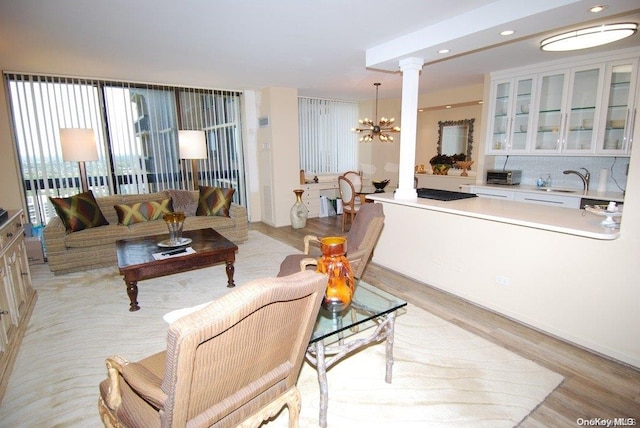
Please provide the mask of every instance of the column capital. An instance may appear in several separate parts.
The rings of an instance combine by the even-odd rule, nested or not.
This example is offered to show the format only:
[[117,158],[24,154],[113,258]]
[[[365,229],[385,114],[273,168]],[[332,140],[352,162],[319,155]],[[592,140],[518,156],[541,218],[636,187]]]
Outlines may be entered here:
[[400,71],[408,70],[421,70],[424,63],[424,59],[417,57],[411,57],[407,58],[399,60]]

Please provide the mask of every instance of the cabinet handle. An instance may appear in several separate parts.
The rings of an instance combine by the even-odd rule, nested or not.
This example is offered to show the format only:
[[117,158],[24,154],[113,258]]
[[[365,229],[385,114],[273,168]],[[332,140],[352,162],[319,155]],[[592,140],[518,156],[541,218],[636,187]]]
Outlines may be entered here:
[[6,235],[7,238],[9,238],[13,237],[13,233],[9,232],[7,232]]
[[8,314],[10,313],[6,310],[0,310],[0,315]]

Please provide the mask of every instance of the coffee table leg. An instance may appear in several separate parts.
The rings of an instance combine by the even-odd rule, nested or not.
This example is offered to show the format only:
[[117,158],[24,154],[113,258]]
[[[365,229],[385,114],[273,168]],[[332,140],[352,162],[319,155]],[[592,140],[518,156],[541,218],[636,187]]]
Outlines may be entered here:
[[230,288],[235,287],[235,283],[233,278],[235,270],[234,266],[233,261],[227,261],[226,264],[226,272],[228,279],[228,283],[227,287]]
[[127,287],[127,293],[129,297],[130,301],[130,306],[129,311],[136,311],[140,309],[137,301],[138,289],[137,285],[137,281],[133,280],[129,281],[125,280]]

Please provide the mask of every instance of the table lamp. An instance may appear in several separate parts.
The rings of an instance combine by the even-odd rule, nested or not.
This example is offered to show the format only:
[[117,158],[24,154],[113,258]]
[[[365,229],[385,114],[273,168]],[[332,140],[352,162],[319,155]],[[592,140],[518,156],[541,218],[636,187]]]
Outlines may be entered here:
[[67,162],[78,162],[79,166],[82,192],[87,192],[89,189],[85,163],[87,161],[95,161],[99,159],[96,144],[95,135],[93,129],[65,128],[60,128],[60,137],[63,160]]
[[193,181],[195,190],[198,190],[198,170],[197,159],[207,159],[207,152],[205,132],[204,131],[190,130],[180,130],[178,133],[179,157],[182,159],[191,159],[192,163]]

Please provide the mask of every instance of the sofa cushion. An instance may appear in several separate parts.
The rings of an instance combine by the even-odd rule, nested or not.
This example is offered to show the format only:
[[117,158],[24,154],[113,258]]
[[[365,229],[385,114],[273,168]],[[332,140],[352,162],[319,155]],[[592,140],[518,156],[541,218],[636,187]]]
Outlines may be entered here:
[[117,240],[130,238],[131,235],[127,227],[120,225],[113,224],[96,228],[86,229],[75,233],[67,234],[64,240],[65,247],[70,248],[91,248],[98,247],[102,245],[113,245]]
[[100,209],[91,190],[66,198],[58,198],[50,197],[50,200],[68,232],[74,232],[99,226],[108,225],[108,223]]
[[164,214],[173,212],[172,200],[170,198],[162,200],[154,201],[139,202],[131,204],[120,204],[113,206],[118,215],[118,223],[127,226],[136,223],[161,219]]
[[229,217],[229,210],[235,189],[231,188],[224,188],[204,186],[199,186],[199,196],[198,207],[196,211],[196,216],[222,216]]
[[172,200],[172,202],[174,211],[179,212],[183,212],[187,216],[195,216],[198,203],[197,197],[194,197],[193,191],[187,190],[170,189],[166,190]]

